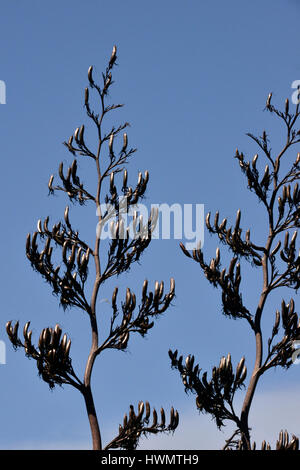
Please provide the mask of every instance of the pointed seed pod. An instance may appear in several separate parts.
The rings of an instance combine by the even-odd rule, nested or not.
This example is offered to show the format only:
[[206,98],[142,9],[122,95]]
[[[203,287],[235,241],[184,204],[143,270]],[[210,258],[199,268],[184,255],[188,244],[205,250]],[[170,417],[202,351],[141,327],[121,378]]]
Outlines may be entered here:
[[121,151],[124,152],[125,152],[127,147],[128,143],[127,133],[124,133],[123,136],[123,146]]
[[150,405],[148,401],[146,401],[145,406],[145,419],[148,420],[150,416]]
[[94,83],[92,75],[93,70],[93,66],[90,66],[88,70],[88,79],[91,85],[95,84]]
[[50,177],[48,184],[48,188],[50,192],[52,189],[52,184],[54,179],[54,175],[52,174]]
[[85,105],[88,105],[89,97],[89,89],[87,88],[85,88]]
[[269,108],[271,104],[272,93],[269,93],[266,104],[266,107]]
[[109,150],[110,154],[113,154],[113,146],[114,136],[113,132],[110,136],[109,142],[108,147],[109,145]]

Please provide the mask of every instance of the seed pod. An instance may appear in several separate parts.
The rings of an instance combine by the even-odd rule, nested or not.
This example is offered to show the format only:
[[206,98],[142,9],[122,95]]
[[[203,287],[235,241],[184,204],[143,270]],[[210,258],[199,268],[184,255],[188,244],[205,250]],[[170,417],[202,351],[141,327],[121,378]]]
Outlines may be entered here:
[[126,293],[126,295],[125,306],[127,310],[129,306],[131,301],[131,293],[129,288],[127,288]]
[[155,287],[154,294],[154,298],[157,299],[159,295],[159,290],[160,286],[158,282],[159,281],[155,281]]
[[93,66],[90,66],[88,70],[88,79],[90,83],[91,87],[94,83],[92,76]]
[[114,136],[113,132],[110,136],[109,143],[109,150],[110,154],[113,154],[113,146]]
[[215,261],[216,265],[218,265],[220,260],[220,251],[219,247],[217,247],[216,252],[216,256]]
[[115,45],[114,44],[110,60],[109,61],[109,67],[111,68],[113,65],[116,59],[116,55],[117,49]]
[[206,216],[206,220],[205,218],[206,222],[206,225],[209,230],[211,230],[210,220],[210,216],[211,214],[209,211],[207,215]]
[[297,236],[297,233],[299,232],[295,231],[292,237],[290,244],[290,248],[294,248],[293,249],[295,248],[295,244]]
[[68,243],[67,239],[63,244],[62,253],[62,257],[65,264],[67,264],[68,263],[66,255],[67,251]]
[[147,294],[148,281],[146,279],[143,284],[142,292],[142,296],[143,302],[146,298]]
[[123,175],[123,188],[126,188],[127,187],[127,183],[128,173],[126,169],[125,168]]
[[284,244],[284,249],[287,250],[288,250],[289,240],[289,232],[287,231],[285,235]]
[[111,192],[115,192],[114,189],[115,189],[114,182],[114,173],[113,171],[110,175],[110,188]]
[[113,292],[112,299],[112,305],[114,306],[116,305],[116,301],[118,292],[118,287],[116,287]]
[[104,86],[103,91],[104,93],[107,90],[110,85],[112,77],[111,73],[110,72]]
[[23,335],[26,340],[28,330],[30,323],[30,321],[28,322],[24,325],[23,331]]
[[274,328],[273,326],[273,331],[276,331],[278,329],[280,321],[280,313],[277,309],[276,311],[275,318]]
[[161,415],[161,427],[165,427],[165,412],[163,408],[162,407],[160,411]]
[[172,424],[172,428],[175,429],[178,427],[179,421],[179,414],[177,410],[175,412],[174,419]]
[[12,334],[12,330],[13,332],[11,325],[12,321],[8,321],[6,324],[6,331],[9,337],[10,336],[11,338]]
[[232,279],[233,277],[233,273],[235,265],[237,261],[237,258],[236,257],[231,260],[228,272],[228,276]]
[[170,284],[170,290],[169,294],[174,295],[175,289],[175,280],[172,278],[171,277]]
[[43,233],[42,229],[42,225],[41,220],[40,218],[37,223],[37,229],[39,233]]
[[79,128],[77,127],[74,132],[75,139],[78,144],[79,141]]
[[51,191],[53,190],[52,188],[52,184],[54,179],[54,175],[52,174],[50,177],[48,184],[48,188],[50,192]]
[[289,112],[289,101],[287,98],[285,101],[285,114],[287,115]]
[[139,420],[140,420],[143,414],[144,410],[144,404],[141,400],[138,405],[138,416],[137,416]]
[[123,419],[123,428],[126,428],[128,423],[128,418],[126,412]]
[[77,256],[76,259],[78,267],[80,266],[81,262],[80,262],[82,250],[82,247],[80,247],[77,252]]
[[146,401],[145,406],[145,420],[148,420],[150,416],[150,405],[148,401]]
[[241,213],[240,208],[237,212],[235,227],[235,229],[233,229],[237,232],[238,231],[241,217]]
[[293,202],[296,203],[298,198],[298,183],[296,183],[294,187],[293,194]]
[[85,105],[88,105],[89,97],[89,89],[87,88],[85,88]]
[[214,224],[215,229],[217,230],[218,228],[219,212],[217,211],[215,215]]
[[245,361],[245,357],[242,357],[237,366],[236,371],[235,378],[235,382],[238,383],[242,373]]
[[155,409],[154,408],[152,413],[153,417],[153,422],[151,428],[155,428],[157,425],[157,419],[158,421],[157,413]]
[[62,350],[65,351],[65,350],[67,343],[67,336],[68,335],[64,334],[61,341],[60,345]]
[[128,140],[127,135],[125,132],[123,135],[123,146],[121,151],[124,152],[125,152],[128,144]]
[[230,368],[229,367],[231,363],[231,355],[229,352],[226,358],[226,368]]
[[263,178],[262,179],[260,183],[262,185],[267,185],[269,176],[269,167],[270,166],[266,165]]
[[66,346],[65,351],[65,357],[68,357],[70,351],[71,343],[71,339],[69,339]]
[[252,162],[252,166],[255,171],[256,169],[256,165],[258,157],[258,154],[257,154],[255,155],[254,156]]
[[271,104],[272,93],[269,93],[266,104],[266,107],[269,108]]
[[149,177],[149,173],[147,169],[144,174],[144,183],[145,185],[148,183]]
[[159,291],[159,299],[161,299],[163,295],[164,291],[164,283],[165,282],[161,281]]
[[247,370],[246,366],[244,366],[239,382],[239,383],[243,383],[245,379],[247,374]]
[[79,136],[78,137],[80,144],[83,144],[84,140],[84,125],[81,125],[79,132]]

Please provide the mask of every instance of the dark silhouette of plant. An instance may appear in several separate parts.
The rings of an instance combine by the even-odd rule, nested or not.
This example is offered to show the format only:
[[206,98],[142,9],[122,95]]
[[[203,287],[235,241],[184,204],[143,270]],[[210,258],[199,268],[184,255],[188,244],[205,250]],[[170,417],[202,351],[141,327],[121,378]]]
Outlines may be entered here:
[[[130,336],[135,333],[145,336],[154,324],[154,319],[160,316],[169,306],[174,296],[175,284],[172,278],[169,291],[164,294],[164,283],[155,283],[153,292],[149,291],[147,281],[143,283],[141,299],[138,305],[135,294],[128,288],[124,300],[119,307],[117,300],[118,292],[117,286],[112,295],[112,313],[109,332],[102,343],[99,337],[99,307],[97,303],[100,288],[107,279],[128,271],[140,257],[151,241],[151,235],[156,223],[158,213],[154,209],[146,222],[134,212],[132,227],[125,227],[124,215],[128,215],[130,209],[134,209],[146,191],[149,175],[140,173],[135,188],[128,186],[128,173],[124,167],[136,149],[129,148],[127,134],[123,132],[123,140],[119,153],[115,149],[118,136],[129,124],[125,123],[105,133],[103,129],[103,121],[108,113],[124,105],[105,103],[112,84],[112,71],[116,63],[116,47],[115,45],[105,71],[102,75],[103,83],[102,88],[94,81],[92,65],[88,71],[89,88],[85,88],[84,103],[87,116],[95,125],[98,143],[96,153],[86,141],[84,125],[77,129],[65,145],[74,157],[79,156],[92,161],[96,168],[97,184],[95,193],[89,191],[78,176],[76,157],[65,173],[62,162],[59,166],[60,184],[53,186],[55,175],[51,175],[48,186],[51,194],[58,190],[66,193],[72,203],[86,204],[91,203],[96,205],[98,221],[94,248],[80,238],[79,233],[70,222],[68,205],[64,212],[64,222],[59,222],[49,229],[49,217],[37,223],[37,231],[27,236],[26,253],[32,266],[50,285],[55,295],[59,297],[63,309],[75,307],[81,309],[89,320],[92,342],[83,379],[75,373],[70,355],[71,340],[62,331],[58,324],[53,328],[43,328],[36,347],[32,342],[32,333],[29,329],[30,322],[25,323],[22,341],[18,335],[19,323],[8,322],[6,326],[7,334],[15,348],[23,347],[26,356],[36,361],[39,375],[52,388],[56,385],[71,385],[81,392],[84,398],[92,435],[93,449],[102,450],[101,435],[91,387],[91,377],[96,358],[106,349],[126,350]],[[153,423],[149,425],[149,404],[146,402],[146,413],[143,417],[144,405],[141,401],[137,416],[132,407],[128,417],[120,427],[118,436],[105,448],[135,449],[141,435],[174,431],[178,424],[178,414],[172,407],[169,426],[165,424],[165,413],[162,409],[160,424],[157,419],[157,412],[153,410]],[[107,256],[99,249],[104,226],[110,221],[111,236]],[[86,281],[92,275],[87,272],[92,259],[95,267],[91,298],[88,298]],[[100,106],[99,115],[92,109],[90,103],[90,89],[96,92]],[[60,249],[63,265],[58,267],[52,257],[54,247]],[[121,189],[117,190],[114,176],[123,171]],[[103,197],[103,185],[108,181],[108,193]],[[39,247],[38,241],[44,243],[43,248]]]
[[[189,355],[183,363],[183,356],[178,357],[178,351],[169,351],[172,367],[178,369],[186,390],[196,394],[196,407],[202,412],[209,413],[215,420],[219,429],[223,426],[226,419],[232,421],[236,428],[235,433],[226,442],[225,449],[253,449],[248,420],[249,412],[258,381],[267,370],[278,366],[287,369],[293,364],[294,341],[300,338],[300,325],[293,299],[288,302],[282,300],[281,311],[276,310],[274,326],[267,343],[267,350],[263,355],[263,332],[261,326],[262,316],[266,309],[266,301],[274,290],[284,286],[297,291],[300,285],[300,256],[296,249],[297,230],[299,226],[300,206],[300,194],[298,182],[300,174],[300,153],[287,170],[286,162],[282,166],[282,161],[291,147],[300,142],[300,130],[296,129],[296,123],[299,116],[299,103],[296,107],[294,114],[290,112],[289,100],[285,100],[285,110],[281,112],[271,104],[272,93],[267,98],[266,109],[283,122],[286,130],[286,141],[278,154],[274,156],[265,130],[260,138],[250,134],[246,134],[257,143],[267,163],[263,171],[257,169],[258,155],[255,155],[251,163],[237,149],[235,156],[242,172],[246,176],[249,190],[254,192],[265,208],[268,225],[265,241],[257,243],[247,230],[244,236],[240,224],[242,211],[238,210],[234,226],[228,227],[226,218],[219,222],[219,211],[211,224],[209,212],[206,218],[206,225],[210,234],[217,235],[221,242],[231,250],[233,257],[227,270],[221,268],[220,248],[216,249],[216,256],[209,263],[205,262],[201,247],[190,253],[182,243],[181,248],[185,255],[198,263],[205,276],[212,285],[221,289],[223,312],[229,318],[246,320],[255,336],[256,352],[255,364],[249,381],[240,413],[235,412],[234,399],[236,391],[244,387],[247,373],[244,356],[233,368],[230,354],[222,358],[218,367],[214,367],[210,379],[195,363],[194,356]],[[263,279],[263,285],[256,310],[250,311],[243,301],[240,285],[242,280],[240,263],[241,259],[250,262],[254,268],[260,268]],[[287,433],[281,434],[276,448],[298,449],[299,440],[294,436],[289,444]],[[277,341],[280,325],[282,330],[282,337]],[[271,448],[264,441],[262,448]],[[291,229],[296,229],[291,236]]]

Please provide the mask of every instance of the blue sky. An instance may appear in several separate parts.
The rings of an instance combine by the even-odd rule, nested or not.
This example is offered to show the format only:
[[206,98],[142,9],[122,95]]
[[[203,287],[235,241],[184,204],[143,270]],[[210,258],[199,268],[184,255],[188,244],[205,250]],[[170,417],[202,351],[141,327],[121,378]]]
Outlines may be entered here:
[[[73,364],[82,373],[90,342],[88,320],[78,311],[61,311],[47,284],[31,269],[25,255],[26,234],[35,230],[37,220],[49,215],[53,223],[61,218],[67,202],[62,194],[48,199],[47,185],[50,174],[56,173],[60,162],[71,163],[71,156],[62,144],[85,120],[83,98],[89,65],[100,75],[115,43],[118,48],[118,65],[111,100],[127,105],[115,116],[117,124],[125,120],[132,124],[128,132],[130,145],[139,148],[128,168],[131,181],[135,182],[138,171],[150,170],[146,203],[205,204],[205,212],[218,210],[233,223],[238,207],[242,210],[242,228],[250,228],[257,240],[263,240],[265,225],[264,213],[253,194],[248,192],[234,156],[236,146],[250,158],[256,151],[245,132],[261,133],[264,128],[271,134],[274,149],[280,146],[283,130],[263,111],[268,93],[272,90],[274,103],[281,105],[292,94],[291,83],[300,78],[299,33],[300,0],[222,1],[171,0],[146,2],[137,0],[106,2],[99,0],[51,1],[1,1],[0,37],[1,45],[0,79],[6,82],[6,105],[0,105],[1,201],[2,222],[1,233],[1,322],[0,339],[6,341],[4,326],[7,320],[30,321],[36,340],[42,328],[59,323],[72,339]],[[105,442],[111,440],[129,406],[148,399],[156,408],[173,406],[179,410],[181,425],[174,437],[154,438],[142,442],[141,448],[216,448],[228,434],[220,434],[208,417],[197,413],[193,396],[186,395],[177,372],[171,370],[167,352],[169,348],[177,349],[184,355],[194,353],[204,371],[218,364],[221,356],[231,352],[234,364],[245,354],[250,371],[253,364],[254,340],[244,322],[222,317],[220,293],[208,284],[197,265],[184,257],[179,248],[179,240],[160,240],[151,243],[141,262],[129,274],[107,283],[99,298],[109,298],[116,284],[123,293],[128,285],[139,296],[144,279],[168,281],[172,275],[176,281],[176,297],[172,306],[156,324],[146,339],[136,337],[131,340],[128,353],[107,352],[98,359],[93,376],[94,395]],[[75,390],[66,388],[52,391],[38,377],[35,363],[25,358],[22,350],[15,353],[7,342],[7,365],[1,365],[0,449],[90,448],[90,435],[82,397]],[[288,371],[271,371],[261,381],[250,419],[253,429],[258,422],[259,438],[273,441],[281,427],[299,435],[300,412],[296,404],[300,382],[300,367],[294,366]],[[244,299],[252,309],[257,301],[257,287],[261,285],[260,273],[242,266]],[[73,209],[77,224],[89,236],[93,236],[96,223],[94,208]],[[270,321],[283,296],[288,301],[292,293],[281,291],[267,305],[265,327],[270,329]],[[213,257],[218,242],[205,233],[205,259]],[[79,171],[93,184],[89,162],[80,161]],[[109,304],[99,303],[103,316],[110,317]],[[261,435],[262,414],[265,409],[265,435]],[[225,261],[229,259],[223,247]]]

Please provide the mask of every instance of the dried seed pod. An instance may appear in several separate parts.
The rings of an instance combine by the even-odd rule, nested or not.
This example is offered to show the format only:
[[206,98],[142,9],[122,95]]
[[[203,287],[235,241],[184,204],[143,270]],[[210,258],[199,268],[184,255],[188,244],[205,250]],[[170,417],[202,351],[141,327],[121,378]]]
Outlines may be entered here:
[[52,184],[54,179],[54,175],[52,174],[50,177],[48,184],[48,188],[50,192],[51,191],[53,190],[52,188]]
[[23,335],[26,340],[27,336],[28,330],[30,323],[30,321],[28,322],[24,325],[23,331]]
[[165,412],[163,408],[162,407],[160,411],[161,415],[161,422],[160,426],[163,427],[165,427],[165,420],[166,422],[165,416]]
[[143,401],[139,402],[138,407],[138,419],[141,419],[142,416],[144,411],[144,407],[145,407],[143,402],[141,402]]
[[87,88],[85,88],[85,103],[86,107],[88,105],[89,97],[89,89]]
[[12,329],[11,325],[12,321],[8,321],[6,324],[6,331],[9,337],[10,336],[11,338],[13,330]]
[[217,247],[216,252],[216,256],[215,261],[216,265],[218,265],[220,260],[220,251],[219,247]]
[[270,108],[271,104],[272,93],[269,93],[266,104],[267,109],[268,108]]
[[273,331],[277,331],[279,326],[280,320],[280,313],[277,309],[276,311],[275,316],[275,322],[273,327]]
[[152,414],[153,418],[153,422],[151,428],[155,428],[157,426],[158,418],[157,413],[154,407]]
[[65,351],[65,357],[68,357],[71,345],[71,339],[69,339],[66,346]]
[[88,70],[88,79],[90,83],[91,87],[94,83],[92,75],[93,70],[93,66],[90,66]]
[[61,341],[60,345],[62,350],[65,351],[67,343],[67,336],[68,335],[64,334]]
[[258,157],[258,154],[257,154],[255,155],[254,156],[252,162],[252,166],[254,170],[256,169],[256,165]]
[[241,376],[244,366],[245,361],[245,357],[242,357],[237,366],[236,371],[235,378],[235,382],[239,382],[239,380]]
[[285,235],[284,244],[284,249],[287,250],[288,250],[289,240],[289,232],[287,231]]
[[233,277],[233,273],[235,265],[237,261],[237,257],[236,257],[231,260],[228,272],[228,276],[232,279]]
[[148,420],[150,416],[150,405],[148,401],[146,401],[145,406],[145,420]]
[[129,288],[127,286],[126,292],[125,307],[127,309],[128,309],[131,301],[131,293]]
[[118,287],[116,287],[113,292],[112,299],[112,305],[115,306],[116,306],[116,302],[118,291]]
[[214,224],[215,229],[218,230],[218,224],[219,216],[219,212],[217,211],[215,215]]
[[115,62],[116,58],[116,54],[117,50],[116,46],[114,44],[110,60],[109,61],[109,67],[111,68]]
[[148,170],[145,170],[144,177],[144,184],[146,185],[148,182],[149,178],[149,174]]
[[241,211],[240,208],[237,212],[235,227],[235,229],[233,229],[237,232],[238,231],[241,217]]
[[114,136],[113,132],[110,136],[109,142],[108,147],[109,145],[109,150],[110,154],[113,154],[113,146]]
[[128,143],[128,138],[126,133],[124,133],[123,136],[123,146],[121,151],[124,152],[126,151]]
[[49,217],[48,215],[44,221],[44,225],[43,223],[44,229],[44,233],[45,231],[48,235],[50,233],[48,227]]
[[289,111],[289,101],[287,98],[285,101],[285,114],[288,115]]
[[175,293],[175,282],[174,278],[171,278],[170,281],[170,290],[168,295],[170,296],[168,297],[172,299],[174,297]]
[[143,284],[142,293],[142,299],[145,300],[147,295],[147,292],[148,282],[146,279]]
[[206,216],[206,220],[205,218],[207,228],[210,230],[211,230],[210,219],[211,214],[209,211],[207,215]]
[[127,183],[128,173],[126,169],[125,168],[123,175],[123,188],[126,188],[127,187]]

